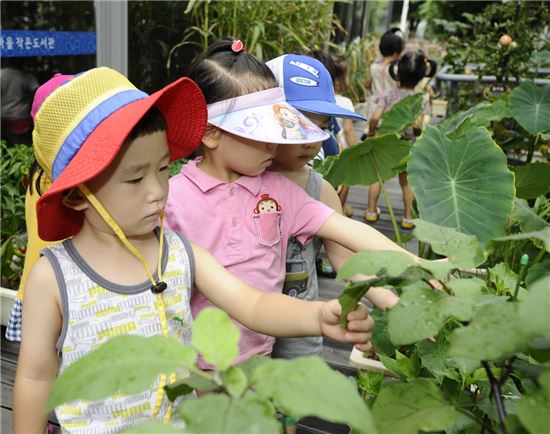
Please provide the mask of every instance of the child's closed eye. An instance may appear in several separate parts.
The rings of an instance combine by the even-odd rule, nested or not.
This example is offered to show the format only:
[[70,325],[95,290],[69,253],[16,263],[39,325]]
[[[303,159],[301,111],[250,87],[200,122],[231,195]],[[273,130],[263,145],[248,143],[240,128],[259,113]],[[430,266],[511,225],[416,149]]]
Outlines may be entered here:
[[166,166],[162,166],[159,170],[160,171],[164,171],[168,170],[168,165],[164,165]]
[[140,178],[136,178],[131,180],[125,181],[128,183],[133,184],[137,184],[144,178],[142,177],[138,177]]

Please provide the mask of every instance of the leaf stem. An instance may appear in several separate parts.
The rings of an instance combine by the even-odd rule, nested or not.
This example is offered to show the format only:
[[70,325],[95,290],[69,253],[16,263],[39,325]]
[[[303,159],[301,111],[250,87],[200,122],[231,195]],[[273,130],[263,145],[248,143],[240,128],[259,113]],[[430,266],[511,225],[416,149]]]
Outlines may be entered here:
[[535,137],[535,139],[529,148],[526,162],[529,163],[531,162],[533,157],[534,151],[540,141],[541,135],[540,133],[537,133]]
[[489,381],[491,385],[491,391],[494,397],[501,429],[502,434],[507,434],[505,423],[506,413],[504,405],[502,399],[500,387],[500,383],[494,376],[489,365],[488,361],[482,361],[482,365],[486,371]]
[[396,235],[396,243],[403,247],[403,242],[402,242],[399,229],[398,229],[392,205],[386,190],[384,186],[384,182],[381,176],[375,160],[371,152],[369,155],[376,173],[377,178],[379,183],[386,203],[387,204],[395,235]]

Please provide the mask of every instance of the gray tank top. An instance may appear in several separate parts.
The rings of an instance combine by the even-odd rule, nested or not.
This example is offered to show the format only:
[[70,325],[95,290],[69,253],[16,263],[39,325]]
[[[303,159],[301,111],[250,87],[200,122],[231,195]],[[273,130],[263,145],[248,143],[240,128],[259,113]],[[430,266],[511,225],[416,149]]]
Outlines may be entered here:
[[[284,294],[304,300],[317,300],[319,290],[315,262],[323,240],[316,236],[305,247],[294,238],[289,239],[286,260],[286,274],[283,289]],[[303,355],[319,354],[322,346],[322,337],[309,337],[307,338],[284,338],[276,339],[272,353],[272,357],[291,358]],[[311,170],[304,190],[313,198],[319,200],[323,178],[318,172]]]

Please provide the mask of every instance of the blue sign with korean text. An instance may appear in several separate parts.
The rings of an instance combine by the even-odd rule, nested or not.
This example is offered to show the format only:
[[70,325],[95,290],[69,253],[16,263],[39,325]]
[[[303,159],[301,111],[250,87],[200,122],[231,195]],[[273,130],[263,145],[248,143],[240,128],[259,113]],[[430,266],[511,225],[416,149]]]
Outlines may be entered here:
[[2,30],[0,33],[0,51],[2,57],[54,56],[96,54],[96,32],[45,31],[9,30]]

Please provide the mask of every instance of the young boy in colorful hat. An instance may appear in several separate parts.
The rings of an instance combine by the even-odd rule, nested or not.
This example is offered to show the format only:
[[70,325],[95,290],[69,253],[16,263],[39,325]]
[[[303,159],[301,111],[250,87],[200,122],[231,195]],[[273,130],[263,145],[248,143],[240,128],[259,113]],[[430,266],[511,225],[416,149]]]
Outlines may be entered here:
[[[57,75],[37,91],[35,102],[38,107],[33,134],[35,155],[44,173],[52,182],[37,203],[38,233],[46,241],[66,239],[45,249],[29,275],[23,305],[22,339],[14,392],[14,433],[43,432],[48,417],[44,410],[48,392],[56,374],[112,337],[121,334],[151,335],[162,334],[189,344],[192,318],[189,306],[190,292],[193,284],[216,304],[242,323],[263,333],[284,336],[323,334],[367,349],[372,322],[362,304],[348,316],[348,331],[338,326],[339,302],[301,302],[279,294],[260,292],[230,274],[206,251],[177,233],[163,230],[163,212],[168,192],[168,162],[185,156],[195,150],[205,131],[207,114],[204,98],[193,81],[183,78],[150,96],[138,90],[122,75],[108,68],[98,68],[73,76]],[[117,394],[95,402],[75,401],[56,408],[56,415],[64,432],[117,432],[151,419],[170,420],[171,406],[162,387],[174,377],[160,376],[147,390],[132,396]]]

